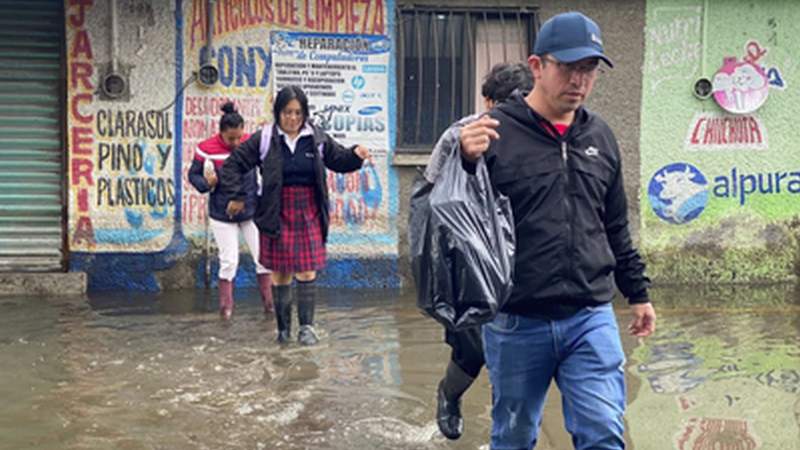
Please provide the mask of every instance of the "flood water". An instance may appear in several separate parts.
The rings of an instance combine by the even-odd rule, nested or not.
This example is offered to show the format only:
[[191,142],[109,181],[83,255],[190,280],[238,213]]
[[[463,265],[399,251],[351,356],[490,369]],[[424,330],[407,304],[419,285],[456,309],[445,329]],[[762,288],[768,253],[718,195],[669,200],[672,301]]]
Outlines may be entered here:
[[[237,308],[232,323],[220,322],[213,293],[200,290],[150,296],[125,294],[70,298],[13,297],[0,299],[0,449],[488,449],[491,393],[485,371],[464,398],[466,433],[459,441],[448,441],[439,434],[434,420],[435,388],[449,359],[449,348],[442,343],[442,329],[415,309],[413,292],[378,290],[321,292],[317,315],[322,343],[309,349],[293,344],[281,349],[275,342],[274,318],[263,319],[256,291],[237,290]],[[713,290],[694,288],[658,289],[652,293],[659,314],[658,333],[645,341],[623,336],[627,358],[628,404],[626,437],[630,448],[649,450],[705,450],[800,449],[800,302],[793,286],[762,288],[739,287]],[[572,449],[569,437],[563,429],[558,393],[552,389],[537,449]],[[629,321],[626,306],[616,308],[622,330]]]

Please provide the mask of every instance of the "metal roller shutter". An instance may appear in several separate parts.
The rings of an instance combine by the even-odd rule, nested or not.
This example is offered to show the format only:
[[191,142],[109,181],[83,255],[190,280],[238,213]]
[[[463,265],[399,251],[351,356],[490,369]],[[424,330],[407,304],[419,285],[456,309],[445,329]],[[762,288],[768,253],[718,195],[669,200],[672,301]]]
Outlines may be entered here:
[[64,41],[63,0],[0,0],[0,271],[59,271],[63,269],[64,253],[63,207],[64,154],[62,146],[64,90],[63,70],[61,66]]

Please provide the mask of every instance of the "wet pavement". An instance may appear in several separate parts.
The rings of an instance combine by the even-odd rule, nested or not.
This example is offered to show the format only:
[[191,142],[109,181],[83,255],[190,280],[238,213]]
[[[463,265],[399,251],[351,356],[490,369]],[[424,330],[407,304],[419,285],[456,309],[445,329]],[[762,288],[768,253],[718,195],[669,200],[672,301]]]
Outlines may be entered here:
[[[275,342],[274,318],[263,319],[255,291],[239,290],[233,322],[221,323],[211,291],[176,292],[155,296],[121,294],[71,298],[0,298],[0,449],[487,449],[490,421],[490,390],[485,372],[464,398],[466,433],[459,441],[448,441],[438,433],[433,416],[435,387],[450,356],[438,325],[415,310],[412,291],[324,291],[317,315],[322,342],[311,349],[292,344],[282,349]],[[644,342],[624,335],[629,395],[627,440],[631,449],[705,450],[800,449],[800,302],[794,287],[739,287],[720,289],[680,288],[654,290],[659,316],[659,331]],[[538,449],[572,449],[561,419],[558,393],[551,391]],[[627,307],[617,308],[621,329],[628,323]]]

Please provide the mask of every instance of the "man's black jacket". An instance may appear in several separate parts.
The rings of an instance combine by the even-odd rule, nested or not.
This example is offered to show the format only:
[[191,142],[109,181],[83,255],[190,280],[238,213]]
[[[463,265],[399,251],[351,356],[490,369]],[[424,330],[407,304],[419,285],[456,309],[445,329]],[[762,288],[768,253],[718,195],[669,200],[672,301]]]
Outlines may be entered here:
[[522,94],[518,93],[491,111],[490,115],[499,121],[499,139],[493,141],[485,156],[492,181],[500,191],[510,199],[516,226],[517,248],[515,267],[515,288],[504,311],[524,315],[546,314],[587,305],[596,305],[611,301],[614,293],[614,278],[618,287],[631,303],[648,302],[649,279],[644,274],[644,263],[632,243],[628,227],[627,206],[621,167],[621,158],[615,137],[606,123],[596,115],[582,108],[576,111],[574,122],[562,137],[552,125],[529,107]]

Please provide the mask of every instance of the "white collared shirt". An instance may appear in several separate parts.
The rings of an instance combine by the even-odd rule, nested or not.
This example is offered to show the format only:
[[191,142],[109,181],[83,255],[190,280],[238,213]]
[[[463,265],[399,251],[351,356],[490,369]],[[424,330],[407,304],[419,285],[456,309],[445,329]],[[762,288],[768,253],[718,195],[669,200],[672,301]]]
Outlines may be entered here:
[[281,126],[276,127],[279,135],[283,137],[284,141],[289,148],[291,153],[294,155],[297,143],[302,137],[307,136],[313,136],[313,130],[310,125],[306,122],[303,127],[298,134],[294,139],[290,138],[280,127]]

